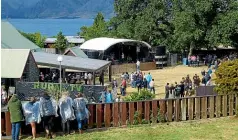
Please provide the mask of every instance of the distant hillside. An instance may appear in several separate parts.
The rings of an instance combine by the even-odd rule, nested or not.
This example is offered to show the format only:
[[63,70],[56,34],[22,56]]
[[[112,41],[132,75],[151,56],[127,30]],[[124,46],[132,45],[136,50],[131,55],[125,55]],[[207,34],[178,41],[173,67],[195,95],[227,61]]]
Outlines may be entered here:
[[2,0],[2,18],[7,18],[5,17],[12,18],[91,18],[95,17],[98,12],[102,12],[105,17],[109,18],[113,16],[114,7],[113,9],[114,0]]

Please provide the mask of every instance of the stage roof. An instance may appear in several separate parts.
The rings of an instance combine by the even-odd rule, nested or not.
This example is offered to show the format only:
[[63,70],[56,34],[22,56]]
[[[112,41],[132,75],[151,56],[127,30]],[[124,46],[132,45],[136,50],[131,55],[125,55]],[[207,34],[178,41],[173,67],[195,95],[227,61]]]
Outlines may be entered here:
[[[63,59],[62,63],[62,68],[77,70],[90,72],[94,72],[99,71],[103,69],[111,64],[111,61],[107,61],[95,59],[83,58],[71,56],[62,55]],[[39,65],[40,65],[52,67],[59,67],[59,63],[57,60],[57,59],[59,55],[57,54],[53,54],[42,52],[34,52],[33,55],[38,66]]]
[[88,50],[104,51],[106,50],[110,47],[116,44],[120,43],[124,44],[122,43],[136,43],[140,44],[144,46],[148,46],[146,47],[151,48],[151,46],[147,43],[143,41],[140,41],[128,39],[123,39],[107,38],[104,37],[100,38],[95,38],[87,41],[80,46],[81,49]]

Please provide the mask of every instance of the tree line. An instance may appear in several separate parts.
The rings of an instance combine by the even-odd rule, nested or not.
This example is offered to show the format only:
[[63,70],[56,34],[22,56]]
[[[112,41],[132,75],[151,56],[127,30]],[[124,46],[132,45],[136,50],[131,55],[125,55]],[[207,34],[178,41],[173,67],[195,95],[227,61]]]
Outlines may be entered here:
[[202,48],[212,48],[219,45],[238,47],[238,0],[128,0],[115,0],[114,6],[115,16],[106,22],[101,12],[100,14],[99,12],[94,21],[93,25],[89,27],[83,26],[79,34],[84,37],[86,40],[98,37],[103,37],[126,38],[146,41],[153,46],[164,45],[171,51],[177,51],[181,52],[187,49],[191,54],[193,49]]
[[[45,45],[45,41],[46,37],[37,32],[38,33],[27,33],[19,31],[22,35],[35,44],[41,48],[44,48]],[[58,35],[54,37],[56,37],[56,40],[55,44],[54,44],[50,47],[55,48],[56,48],[60,50],[60,51],[64,51],[67,47],[72,47],[72,44],[67,44],[67,40],[61,31],[57,34]]]

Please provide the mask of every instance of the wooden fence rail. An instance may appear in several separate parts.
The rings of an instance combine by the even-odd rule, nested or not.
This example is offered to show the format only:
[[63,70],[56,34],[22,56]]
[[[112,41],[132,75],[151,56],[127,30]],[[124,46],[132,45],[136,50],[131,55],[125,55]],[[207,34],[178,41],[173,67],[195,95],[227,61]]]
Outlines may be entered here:
[[[88,108],[91,114],[91,115],[88,121],[88,127],[91,128],[114,127],[137,124],[148,123],[157,123],[167,121],[167,122],[178,121],[194,120],[198,119],[217,118],[221,117],[232,116],[238,113],[238,95],[219,95],[217,96],[191,97],[186,98],[172,99],[166,99],[146,101],[130,102],[122,102],[106,104],[89,104]],[[5,123],[6,134],[9,135],[11,130],[9,117],[9,112],[5,112]]]

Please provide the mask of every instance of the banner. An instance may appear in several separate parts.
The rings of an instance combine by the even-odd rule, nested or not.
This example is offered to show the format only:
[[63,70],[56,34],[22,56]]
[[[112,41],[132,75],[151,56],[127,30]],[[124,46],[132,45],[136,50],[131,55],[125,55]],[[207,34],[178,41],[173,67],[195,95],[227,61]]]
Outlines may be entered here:
[[[37,82],[17,82],[16,85],[16,93],[21,100],[29,100],[30,97],[34,97],[38,98],[42,96],[46,90],[47,91],[48,91],[53,98],[57,99],[61,97],[60,92],[60,84],[58,83]],[[100,99],[101,93],[99,92],[103,91],[104,87],[105,86],[91,85],[71,84],[62,83],[61,91],[63,92],[66,91],[69,93],[70,97],[74,99],[79,92],[82,92],[89,102],[99,102],[99,97]]]

